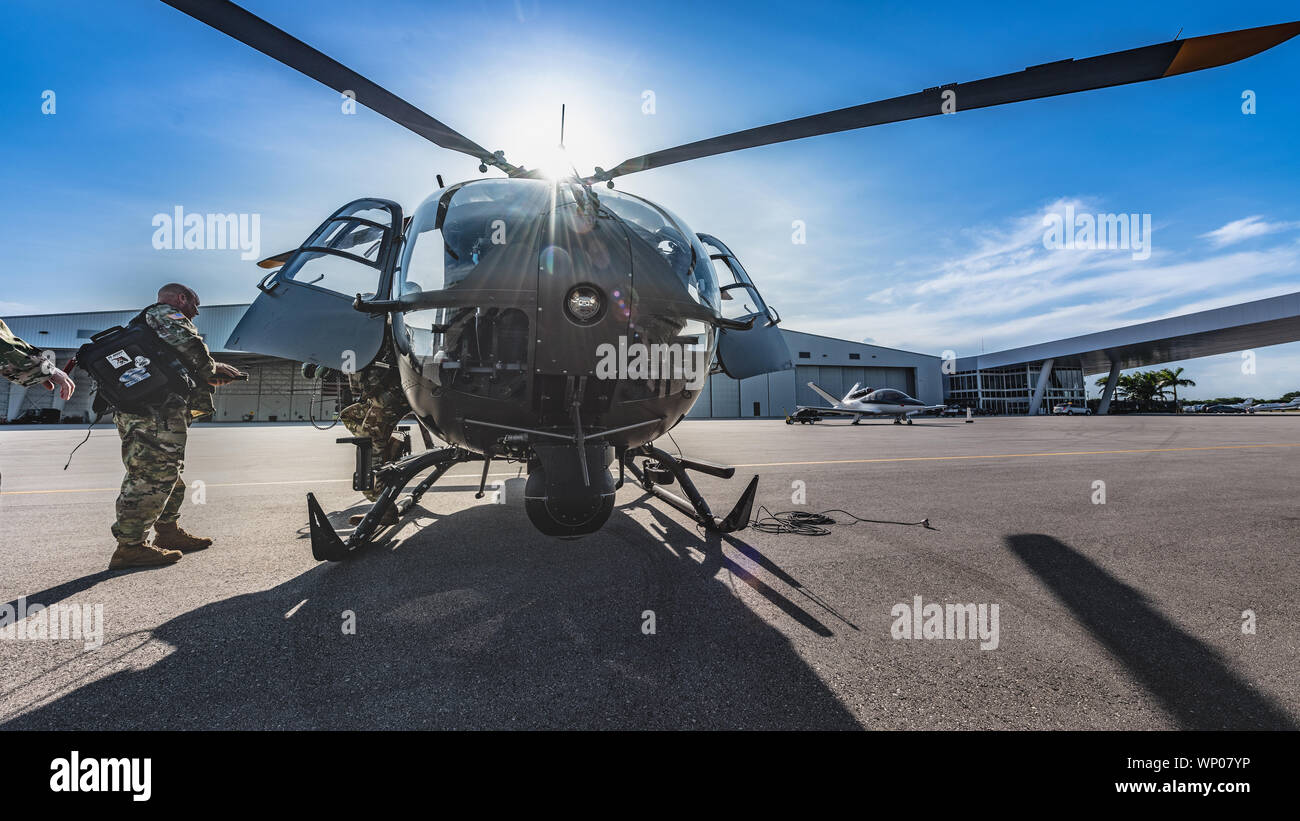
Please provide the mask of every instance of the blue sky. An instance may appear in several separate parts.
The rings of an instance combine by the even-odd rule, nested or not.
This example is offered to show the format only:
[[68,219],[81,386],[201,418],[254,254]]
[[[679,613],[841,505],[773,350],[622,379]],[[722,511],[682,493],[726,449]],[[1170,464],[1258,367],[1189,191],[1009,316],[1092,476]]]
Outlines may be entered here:
[[[926,352],[994,350],[1300,290],[1300,39],[1244,62],[1184,77],[862,130],[741,152],[629,176],[619,187],[652,198],[733,247],[788,327]],[[925,3],[768,4],[479,2],[465,3],[248,0],[245,6],[514,161],[534,166],[557,142],[559,105],[567,103],[569,153],[585,168],[721,133],[1069,57],[1082,57],[1169,40],[1300,18],[1294,2],[1017,4]],[[155,1],[49,3],[8,0],[0,12],[0,152],[4,156],[2,314],[135,307],[165,280],[189,281],[209,304],[250,301],[260,272],[235,251],[166,251],[151,246],[155,213],[260,213],[263,253],[293,247],[336,206],[362,195],[385,196],[412,208],[434,189],[437,172],[449,181],[479,177],[474,161],[431,145],[367,110],[345,116],[336,93]],[[1082,213],[1150,213],[1154,229],[1150,259],[1136,260],[1126,251],[1049,251],[1042,246],[1042,216],[1069,206]],[[1237,354],[1182,363],[1200,386],[1191,394],[1271,397],[1300,387],[1300,343],[1257,350],[1256,374],[1241,374]],[[43,90],[56,92],[54,115],[41,114]],[[790,242],[795,219],[806,224],[807,244]],[[1255,92],[1257,114],[1241,113],[1244,90]],[[655,112],[642,113],[646,90],[654,91]]]

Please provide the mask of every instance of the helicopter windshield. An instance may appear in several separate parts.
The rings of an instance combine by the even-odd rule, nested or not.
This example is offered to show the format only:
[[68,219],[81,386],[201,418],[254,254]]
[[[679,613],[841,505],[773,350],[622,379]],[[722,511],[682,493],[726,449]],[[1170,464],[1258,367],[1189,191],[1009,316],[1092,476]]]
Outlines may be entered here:
[[454,287],[486,260],[547,213],[552,205],[553,183],[540,180],[482,180],[467,183],[435,193],[417,208],[407,232],[407,240],[401,262],[398,295]]
[[599,194],[600,203],[624,221],[635,236],[650,244],[662,255],[696,300],[705,304],[716,311],[720,302],[717,282],[711,267],[708,254],[694,233],[677,217],[666,210],[636,196],[610,190]]
[[[539,228],[539,221],[557,207],[574,204],[571,191],[545,180],[508,179],[474,181],[436,192],[417,208],[408,229],[394,296],[455,287],[481,264]],[[695,300],[718,312],[721,300],[707,249],[679,218],[641,198],[610,190],[599,195],[600,204],[627,224],[631,234],[652,246],[665,259]]]

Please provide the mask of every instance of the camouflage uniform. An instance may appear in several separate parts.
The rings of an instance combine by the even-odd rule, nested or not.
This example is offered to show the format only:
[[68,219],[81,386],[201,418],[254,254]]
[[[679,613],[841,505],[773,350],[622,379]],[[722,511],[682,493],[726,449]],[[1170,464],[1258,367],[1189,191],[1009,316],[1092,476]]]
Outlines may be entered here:
[[11,381],[23,386],[30,386],[41,383],[49,378],[46,367],[52,367],[52,363],[48,365],[38,349],[14,335],[4,322],[0,319],[0,375]]
[[111,531],[120,544],[136,544],[144,542],[150,528],[157,523],[168,524],[176,522],[186,495],[186,482],[181,478],[188,427],[193,421],[213,413],[212,388],[206,381],[215,374],[215,363],[193,323],[174,307],[160,303],[145,309],[145,320],[163,342],[176,349],[198,384],[189,396],[172,395],[163,405],[148,414],[116,412],[115,423],[122,441],[122,458],[126,472],[116,504],[117,519]]
[[[372,466],[377,467],[388,460],[391,438],[399,421],[411,410],[401,387],[400,374],[392,363],[375,362],[358,373],[348,375],[350,385],[358,400],[340,413],[339,418],[354,436],[366,436],[372,439]],[[368,500],[375,501],[379,494],[372,490],[364,493]]]

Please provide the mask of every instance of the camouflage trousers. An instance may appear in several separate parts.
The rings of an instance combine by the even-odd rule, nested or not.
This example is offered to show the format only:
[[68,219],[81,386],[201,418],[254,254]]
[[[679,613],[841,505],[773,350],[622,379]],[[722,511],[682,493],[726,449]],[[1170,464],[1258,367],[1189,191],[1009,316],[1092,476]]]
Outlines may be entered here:
[[187,423],[188,411],[184,405],[167,404],[150,415],[115,413],[115,423],[122,441],[121,454],[126,471],[116,505],[117,518],[112,527],[112,533],[119,543],[132,544],[144,542],[151,527],[156,523],[171,523],[177,520],[186,495],[186,482],[181,478],[188,430]]
[[[398,423],[410,409],[405,397],[399,389],[388,389],[375,396],[364,398],[360,401],[347,407],[340,413],[339,418],[353,435],[369,437],[372,441],[372,469],[389,460],[391,437]],[[364,492],[365,498],[374,502],[379,494],[373,490]]]

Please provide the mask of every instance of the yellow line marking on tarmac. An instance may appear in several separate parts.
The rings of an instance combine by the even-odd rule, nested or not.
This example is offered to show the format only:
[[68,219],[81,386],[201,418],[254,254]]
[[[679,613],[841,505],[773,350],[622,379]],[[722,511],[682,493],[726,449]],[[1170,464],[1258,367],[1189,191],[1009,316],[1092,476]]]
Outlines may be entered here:
[[853,464],[918,461],[963,460],[1018,458],[1048,456],[1070,456],[1124,454],[1227,450],[1257,448],[1291,448],[1300,447],[1300,443],[1271,443],[1265,444],[1231,445],[1171,448],[1053,452],[938,456],[896,457],[861,459],[738,464],[733,467],[744,468],[840,464]]
[[[225,487],[265,486],[304,484],[314,484],[351,482],[351,479],[333,479],[290,480],[263,482],[217,483],[205,485],[210,488]],[[0,491],[0,496],[17,495],[70,493],[107,492],[119,492],[119,487],[105,488],[42,489],[34,490]],[[482,474],[474,473],[472,474],[448,474],[445,478],[471,478],[477,480]],[[507,472],[488,473],[489,476],[518,476],[517,471]]]
[[[847,464],[885,463],[894,462],[996,459],[1056,456],[1107,455],[1273,448],[1300,448],[1300,443],[1268,443],[1258,444],[1165,448],[998,454],[902,457],[737,464],[732,467],[747,468]],[[350,479],[313,479],[262,482],[222,483],[209,484],[208,487],[237,487],[350,482]],[[40,494],[100,492],[118,492],[118,487],[106,488],[56,489],[10,491],[0,491],[0,496]],[[448,475],[444,478],[479,479],[481,473]],[[488,476],[518,476],[518,471],[489,473]]]

